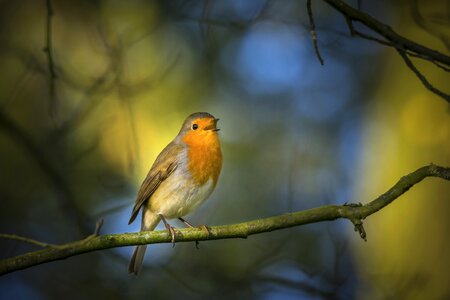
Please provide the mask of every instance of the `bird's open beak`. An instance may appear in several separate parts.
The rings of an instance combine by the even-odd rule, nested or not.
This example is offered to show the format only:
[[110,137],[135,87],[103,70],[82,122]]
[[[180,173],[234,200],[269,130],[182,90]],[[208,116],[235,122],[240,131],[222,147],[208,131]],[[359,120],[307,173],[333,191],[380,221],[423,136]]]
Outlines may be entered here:
[[203,129],[207,130],[218,131],[221,129],[217,128],[217,122],[220,120],[217,118],[214,119],[212,119],[210,124],[206,127]]

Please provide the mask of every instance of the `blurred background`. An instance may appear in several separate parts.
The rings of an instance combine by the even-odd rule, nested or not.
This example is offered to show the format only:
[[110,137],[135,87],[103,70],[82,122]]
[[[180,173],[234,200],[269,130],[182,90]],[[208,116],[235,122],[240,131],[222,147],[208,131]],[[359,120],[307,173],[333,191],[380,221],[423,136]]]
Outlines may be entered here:
[[[0,232],[26,236],[49,243],[64,243],[85,237],[92,232],[98,219],[104,218],[102,233],[138,232],[139,224],[127,225],[138,188],[157,155],[177,133],[185,117],[195,111],[206,111],[218,117],[225,164],[216,190],[206,204],[187,218],[193,224],[224,225],[330,204],[370,201],[385,191],[402,176],[430,162],[450,166],[450,105],[424,88],[395,50],[349,35],[344,18],[322,1],[312,1],[319,46],[325,65],[319,64],[310,37],[306,1],[112,1],[51,1],[50,32],[48,1],[0,1]],[[368,242],[362,241],[347,220],[316,224],[258,235],[247,239],[201,242],[199,251],[193,243],[150,245],[142,274],[136,278],[126,274],[132,247],[94,252],[8,274],[0,278],[0,299],[162,299],[166,298],[197,299],[450,299],[450,184],[439,179],[426,179],[385,209],[365,220]],[[350,1],[405,36],[449,55],[449,1],[363,1]],[[416,63],[433,84],[448,91],[449,75],[429,63]],[[3,238],[0,242],[0,259],[39,248]],[[181,223],[173,219],[173,226],[182,227]]]

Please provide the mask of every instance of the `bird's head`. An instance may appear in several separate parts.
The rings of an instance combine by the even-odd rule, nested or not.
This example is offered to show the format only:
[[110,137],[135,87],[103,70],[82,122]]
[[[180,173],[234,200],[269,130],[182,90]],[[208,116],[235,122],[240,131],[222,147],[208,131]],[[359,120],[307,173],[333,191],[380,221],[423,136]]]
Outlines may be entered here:
[[189,145],[202,144],[216,141],[218,136],[216,132],[220,130],[217,127],[217,123],[219,119],[216,118],[210,114],[205,112],[198,112],[190,115],[184,122],[179,134],[182,138],[185,143]]

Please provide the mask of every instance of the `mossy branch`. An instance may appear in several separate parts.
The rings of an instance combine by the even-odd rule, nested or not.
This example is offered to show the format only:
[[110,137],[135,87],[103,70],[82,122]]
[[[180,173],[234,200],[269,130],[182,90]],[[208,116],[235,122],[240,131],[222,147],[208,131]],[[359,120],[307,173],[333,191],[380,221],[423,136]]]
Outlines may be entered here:
[[[362,238],[366,238],[362,220],[385,207],[426,177],[438,177],[450,181],[450,168],[443,167],[431,164],[420,168],[413,172],[403,177],[389,190],[374,200],[365,205],[357,204],[329,205],[282,215],[235,224],[210,227],[210,236],[205,230],[194,228],[181,229],[176,231],[176,242],[212,240],[234,238],[245,238],[252,235],[297,226],[343,218],[351,221]],[[5,259],[0,262],[0,275],[31,267],[37,265],[66,258],[84,253],[105,249],[127,246],[160,243],[171,243],[171,237],[165,230],[159,231],[102,235],[97,234],[102,223],[98,223],[94,234],[82,240],[60,245],[50,245],[41,250]],[[3,238],[8,237],[3,234]]]

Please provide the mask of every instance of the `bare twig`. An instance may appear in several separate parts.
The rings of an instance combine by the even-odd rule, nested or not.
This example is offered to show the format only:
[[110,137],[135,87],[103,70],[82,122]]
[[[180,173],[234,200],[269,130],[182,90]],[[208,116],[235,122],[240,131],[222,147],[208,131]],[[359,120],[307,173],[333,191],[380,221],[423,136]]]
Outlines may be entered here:
[[[447,55],[406,38],[396,32],[389,26],[383,23],[358,9],[354,8],[341,0],[321,0],[327,3],[344,16],[350,30],[351,35],[360,37],[387,46],[404,49],[404,53],[410,57],[416,57],[430,62],[448,73],[450,69],[450,56]],[[199,18],[180,16],[184,19],[208,24],[216,26],[230,27],[236,29],[244,29],[249,27],[255,22],[259,20],[259,18],[236,22],[212,19],[208,19],[204,16]],[[317,37],[311,5],[311,0],[307,0],[307,10],[308,12],[310,32],[316,55],[320,63],[324,63],[319,50]],[[419,78],[426,88],[449,102],[450,95],[432,86],[423,76]],[[370,30],[380,35],[380,38],[355,29],[352,22],[358,22]],[[424,21],[422,16],[417,11],[417,7],[413,8],[415,11],[415,16],[418,20],[419,25],[423,26]],[[357,1],[357,7],[361,8],[361,1]],[[445,44],[447,40],[440,35],[441,39]],[[282,19],[277,21],[285,22]],[[294,24],[299,26],[299,23]]]
[[57,78],[54,61],[53,55],[52,40],[52,19],[54,12],[52,7],[51,0],[46,0],[47,15],[46,20],[46,45],[43,50],[46,53],[48,65],[49,79],[49,112],[51,116],[55,115],[57,109],[57,105],[55,85],[55,81]]
[[102,217],[101,219],[100,219],[96,222],[96,226],[94,231],[93,234],[94,236],[98,236],[100,233],[100,231],[104,223],[104,221]]
[[[385,46],[394,47],[397,45],[393,43],[379,38],[374,37],[370,35],[359,31],[354,28],[352,20],[347,17],[346,18],[347,24],[349,28],[349,30],[352,36],[358,36],[367,40],[373,41]],[[404,54],[408,56],[415,57],[430,61],[432,63],[436,66],[447,72],[450,72],[450,68],[446,67],[443,65],[433,60],[430,60],[428,57],[421,54],[405,51],[404,50]]]
[[378,43],[382,45],[391,47],[395,45],[391,42],[378,38],[362,32],[355,29],[353,25],[353,21],[349,18],[346,18],[346,21],[349,28],[350,34],[353,36],[358,36],[367,40],[373,41]]
[[56,245],[42,242],[29,238],[16,235],[12,234],[4,234],[0,233],[0,238],[4,239],[8,239],[15,240],[23,242],[30,244],[36,245],[40,247],[47,247],[54,246]]
[[315,27],[314,19],[311,4],[311,0],[307,0],[307,10],[309,18],[310,26],[310,30],[311,38],[313,42],[315,53],[321,65],[324,65],[324,62],[319,50],[316,32]]
[[[447,67],[435,61],[431,61],[435,66],[445,71],[446,72],[450,72],[450,67]],[[408,52],[406,54],[410,56],[411,57],[421,58],[422,59],[427,60],[427,58],[420,54]]]
[[[450,56],[444,54],[419,44],[398,34],[388,25],[384,24],[367,14],[355,9],[344,2],[340,0],[323,0],[344,15],[352,36],[356,35],[365,39],[377,42],[383,45],[395,47],[407,65],[416,75],[427,89],[441,97],[448,102],[450,102],[450,95],[434,87],[418,69],[414,65],[411,61],[408,56],[414,56],[430,62],[442,69],[446,71],[450,68]],[[353,21],[356,21],[364,25],[368,28],[374,31],[384,38],[384,40],[372,36],[355,30],[353,26]],[[415,17],[420,19],[420,15]]]
[[[210,227],[210,232],[197,228],[180,229],[176,231],[176,241],[181,242],[238,238],[247,238],[248,236],[302,225],[326,221],[330,221],[342,218],[350,220],[358,230],[361,236],[364,237],[364,229],[362,225],[362,220],[384,208],[426,177],[438,177],[450,181],[450,168],[438,166],[432,164],[420,168],[413,172],[404,176],[389,190],[374,200],[364,205],[328,205],[297,212],[235,224]],[[37,265],[89,252],[117,247],[171,242],[171,237],[166,230],[158,231],[118,234],[113,234],[97,236],[66,244],[48,248],[38,251],[28,253],[0,261],[0,275]]]
[[[376,37],[370,35],[359,31],[354,28],[352,20],[347,17],[346,18],[347,24],[349,28],[349,30],[352,36],[358,36],[367,40],[373,41],[385,46],[392,47],[396,47],[396,44]],[[447,72],[450,72],[450,68],[443,65],[433,60],[430,60],[427,56],[409,51],[404,51],[406,55],[419,58],[430,61],[432,63],[436,66]]]
[[446,100],[446,101],[450,103],[450,95],[449,95],[434,87],[426,78],[416,67],[412,61],[410,59],[406,53],[404,49],[397,48],[398,54],[402,57],[406,64],[413,72],[419,79],[426,88],[432,92]]
[[[428,53],[424,54],[410,49],[406,49],[400,41],[396,39],[389,41],[384,40],[359,31],[354,28],[353,23],[353,19],[349,15],[345,15],[346,21],[350,32],[352,36],[358,36],[364,39],[376,42],[383,45],[391,47],[395,47],[397,51],[403,59],[407,65],[419,79],[426,88],[432,92],[446,100],[448,102],[450,102],[450,95],[434,87],[419,70],[418,70],[410,59],[409,56],[423,59],[429,61],[438,67],[448,72],[450,65],[448,68],[440,62],[430,57]],[[386,37],[385,34],[381,36]],[[386,26],[386,28],[390,28]],[[374,28],[370,28],[374,30]]]
[[345,16],[346,23],[349,29],[350,33],[352,37],[355,36],[355,30],[353,24],[353,22],[349,17]]
[[342,14],[353,21],[359,22],[384,37],[388,41],[400,46],[404,49],[415,53],[419,53],[430,59],[443,64],[443,65],[450,66],[450,56],[444,54],[438,51],[431,49],[406,38],[397,33],[389,26],[381,22],[369,15],[352,7],[340,0],[323,0]]
[[93,233],[86,237],[83,241],[88,241],[94,238],[99,236],[101,228],[102,228],[104,222],[103,218],[100,218],[96,223],[96,225]]

